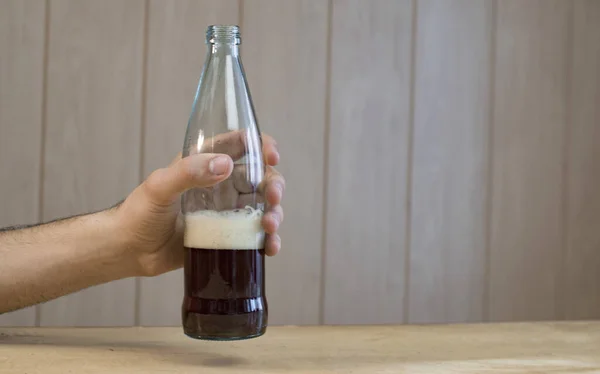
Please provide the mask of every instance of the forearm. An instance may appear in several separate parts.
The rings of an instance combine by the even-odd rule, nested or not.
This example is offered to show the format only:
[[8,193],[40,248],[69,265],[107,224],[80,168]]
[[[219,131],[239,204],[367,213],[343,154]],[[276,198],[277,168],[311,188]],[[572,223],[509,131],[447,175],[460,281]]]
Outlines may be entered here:
[[128,256],[127,246],[118,231],[118,226],[113,212],[109,210],[23,229],[0,232],[0,313],[22,308],[59,297],[88,287],[135,275],[135,261]]

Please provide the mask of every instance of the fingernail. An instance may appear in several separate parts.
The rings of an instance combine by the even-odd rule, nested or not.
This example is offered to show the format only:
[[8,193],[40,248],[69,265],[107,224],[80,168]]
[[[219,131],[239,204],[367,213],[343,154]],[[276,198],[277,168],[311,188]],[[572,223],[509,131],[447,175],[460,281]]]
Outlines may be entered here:
[[217,175],[221,175],[227,172],[229,165],[229,161],[227,157],[223,156],[217,156],[210,161],[209,166],[209,170],[212,174]]

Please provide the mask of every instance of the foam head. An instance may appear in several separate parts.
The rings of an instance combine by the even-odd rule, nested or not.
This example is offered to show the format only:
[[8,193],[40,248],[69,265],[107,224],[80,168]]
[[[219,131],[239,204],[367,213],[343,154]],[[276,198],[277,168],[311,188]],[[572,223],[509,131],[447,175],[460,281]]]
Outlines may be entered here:
[[220,211],[205,210],[184,214],[185,223],[184,246],[192,248],[217,249],[253,250],[264,248],[264,240],[265,234],[261,224],[263,213],[261,210],[254,209],[250,207],[243,209]]

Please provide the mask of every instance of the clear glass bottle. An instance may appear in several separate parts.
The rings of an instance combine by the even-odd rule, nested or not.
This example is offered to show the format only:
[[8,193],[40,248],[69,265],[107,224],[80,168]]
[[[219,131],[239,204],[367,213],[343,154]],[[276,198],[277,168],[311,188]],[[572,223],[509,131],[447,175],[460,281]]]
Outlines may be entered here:
[[209,48],[196,94],[184,141],[183,157],[198,153],[228,153],[234,161],[234,171],[228,179],[211,188],[198,188],[187,191],[182,198],[182,210],[185,220],[185,259],[184,263],[185,293],[182,308],[182,321],[185,334],[194,338],[212,340],[234,340],[255,337],[264,334],[267,324],[267,303],[265,295],[265,283],[264,232],[261,225],[265,202],[258,189],[263,180],[265,167],[263,159],[260,133],[239,52],[240,35],[238,26],[213,25],[207,28],[206,41]]

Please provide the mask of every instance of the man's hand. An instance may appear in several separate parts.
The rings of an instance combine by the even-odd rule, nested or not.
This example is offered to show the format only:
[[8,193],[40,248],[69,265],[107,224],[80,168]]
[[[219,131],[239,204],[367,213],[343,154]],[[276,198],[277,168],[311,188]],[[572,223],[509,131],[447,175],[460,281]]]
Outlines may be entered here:
[[[227,196],[236,199],[230,201],[241,205],[245,204],[253,187],[247,183],[242,167],[234,167],[233,161],[241,156],[245,147],[242,136],[230,134],[205,140],[217,154],[199,154],[183,158],[179,156],[167,167],[154,172],[117,207],[94,213],[62,219],[48,223],[24,228],[0,229],[0,314],[57,298],[93,286],[128,277],[157,275],[182,266],[183,252],[183,220],[180,213],[180,197],[183,192],[194,187],[208,187],[224,181],[223,186],[228,189]],[[263,139],[263,153],[267,166],[265,177],[257,189],[269,207],[263,218],[262,223],[266,233],[265,251],[267,255],[276,255],[281,245],[277,230],[284,216],[280,205],[285,181],[272,167],[279,162],[279,155],[273,140],[265,135]]]
[[[180,195],[187,190],[196,187],[208,187],[224,181],[230,184],[237,196],[238,206],[244,207],[248,191],[245,184],[245,175],[241,175],[239,167],[234,168],[234,161],[243,153],[245,145],[239,132],[233,132],[214,139],[206,139],[203,144],[209,144],[216,153],[202,153],[183,158],[179,155],[168,167],[156,170],[117,207],[116,214],[120,235],[125,241],[130,255],[135,257],[135,261],[139,266],[135,273],[144,276],[155,276],[181,267],[183,263],[183,220],[180,210]],[[285,186],[284,178],[273,168],[279,161],[279,154],[273,139],[267,135],[263,135],[263,153],[266,165],[265,178],[259,189],[269,208],[263,217],[263,226],[267,235],[264,252],[271,257],[279,251],[281,244],[277,231],[283,219],[283,211],[280,204]]]

